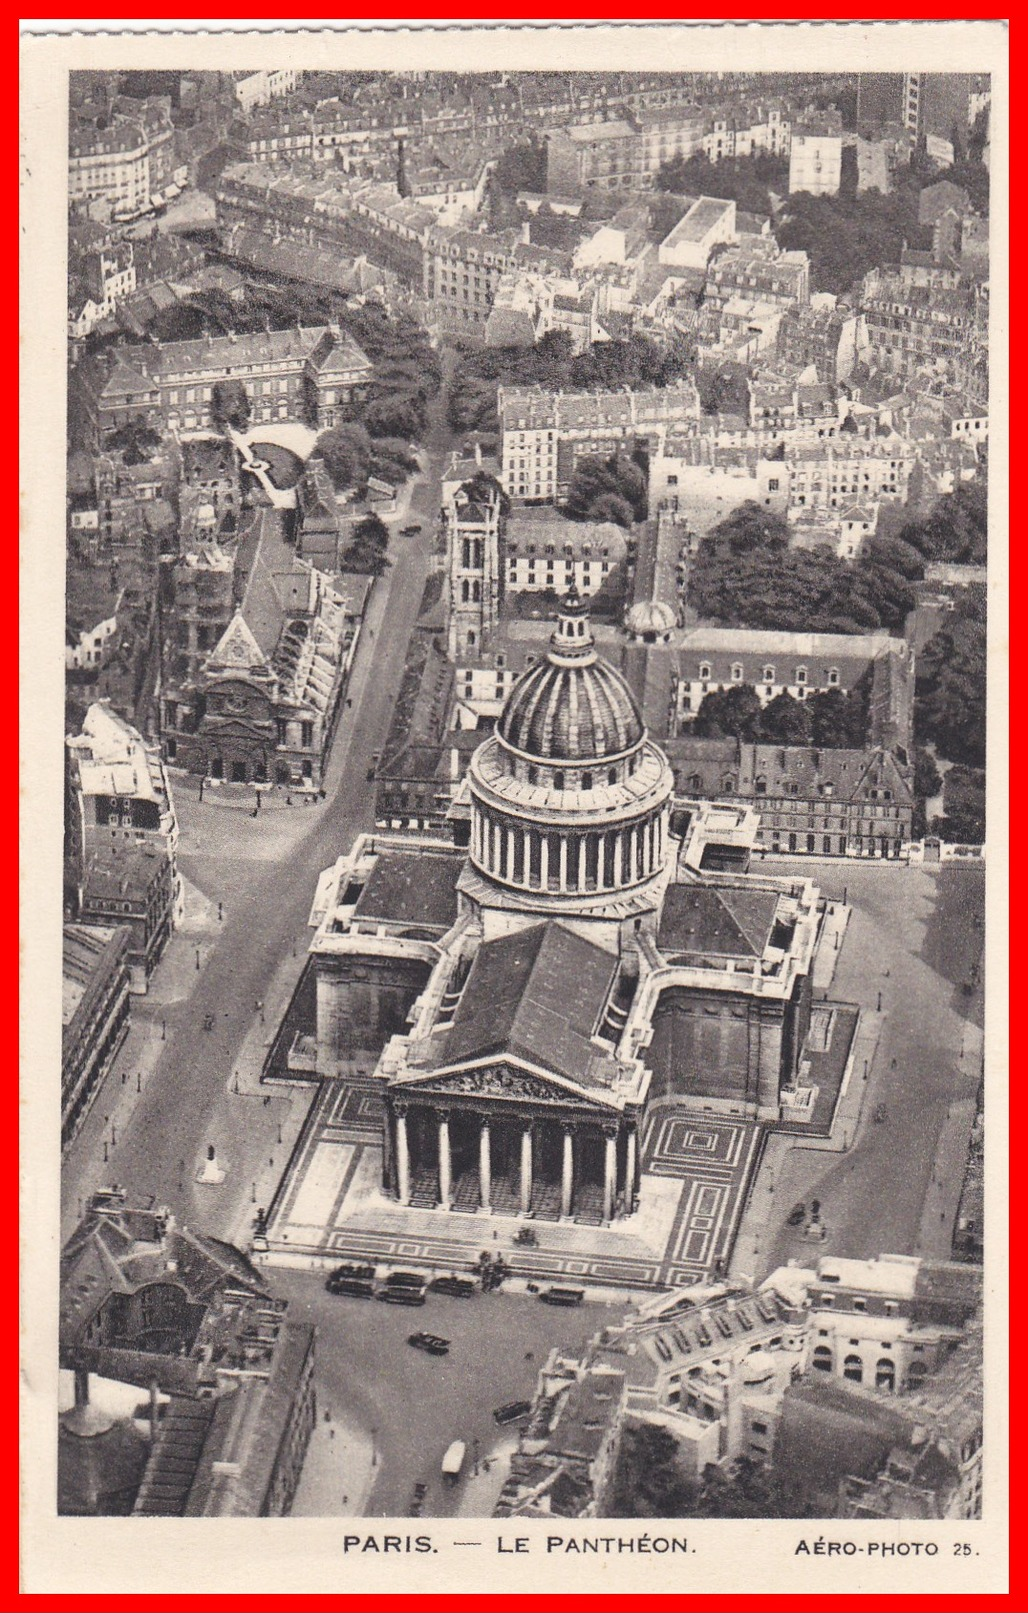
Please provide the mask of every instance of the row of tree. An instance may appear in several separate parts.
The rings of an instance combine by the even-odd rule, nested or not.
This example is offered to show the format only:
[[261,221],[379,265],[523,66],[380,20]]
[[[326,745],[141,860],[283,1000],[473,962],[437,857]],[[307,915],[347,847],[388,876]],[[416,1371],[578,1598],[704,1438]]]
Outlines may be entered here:
[[742,683],[728,689],[710,692],[703,698],[691,731],[700,738],[735,738],[741,741],[792,746],[812,745],[824,748],[864,748],[868,729],[868,687],[861,683],[848,693],[836,688],[817,692],[803,702],[784,691],[763,706],[754,686]]
[[684,196],[707,196],[735,201],[739,210],[766,217],[773,214],[772,192],[780,196],[788,193],[789,159],[761,152],[747,157],[724,159],[714,163],[700,152],[688,158],[676,157],[663,164],[657,172],[655,183],[658,189]]
[[841,560],[831,548],[789,549],[789,523],[749,500],[708,533],[690,567],[688,600],[700,616],[735,627],[853,633],[884,627],[899,633],[915,603],[914,584],[924,576],[924,560],[910,544],[896,538],[876,537],[867,541],[854,561]]
[[667,386],[691,372],[695,350],[693,344],[680,337],[659,343],[636,333],[626,340],[593,344],[576,356],[569,333],[549,330],[534,347],[467,348],[461,352],[455,371],[448,404],[449,423],[456,431],[497,431],[496,399],[498,386],[537,386],[547,388],[612,390]]

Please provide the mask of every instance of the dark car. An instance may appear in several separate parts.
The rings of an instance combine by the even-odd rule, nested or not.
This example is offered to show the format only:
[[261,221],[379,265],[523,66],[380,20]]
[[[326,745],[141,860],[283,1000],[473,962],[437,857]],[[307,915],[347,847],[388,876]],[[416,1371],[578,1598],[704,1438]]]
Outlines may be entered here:
[[400,536],[408,537],[419,534],[422,530],[421,523],[411,523],[400,530]]
[[576,1306],[582,1303],[585,1297],[584,1289],[577,1287],[555,1285],[541,1292],[539,1296],[542,1302],[560,1306]]
[[531,1403],[523,1400],[509,1403],[495,1409],[493,1413],[494,1420],[498,1425],[503,1426],[523,1419],[531,1413]]
[[417,1332],[408,1336],[408,1344],[429,1354],[437,1356],[442,1356],[448,1354],[450,1346],[450,1341],[443,1337],[425,1332]]
[[369,1264],[349,1263],[338,1267],[329,1275],[325,1285],[327,1291],[336,1295],[348,1295],[360,1297],[371,1297],[374,1292],[375,1267]]
[[803,1222],[806,1216],[806,1204],[799,1201],[790,1212],[787,1218],[787,1224],[791,1226],[796,1226]]
[[375,1297],[379,1300],[388,1303],[416,1306],[424,1305],[426,1301],[425,1291],[412,1288],[396,1287],[382,1287],[377,1292]]
[[474,1279],[470,1277],[457,1275],[439,1277],[433,1280],[430,1286],[433,1291],[455,1297],[473,1297],[477,1291],[477,1285]]

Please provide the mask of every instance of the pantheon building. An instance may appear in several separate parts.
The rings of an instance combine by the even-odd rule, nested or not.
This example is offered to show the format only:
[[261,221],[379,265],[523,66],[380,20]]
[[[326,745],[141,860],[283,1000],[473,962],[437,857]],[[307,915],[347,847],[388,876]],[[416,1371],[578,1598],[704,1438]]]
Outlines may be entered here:
[[667,1098],[700,1111],[775,1121],[804,1102],[801,1053],[809,1024],[812,964],[822,907],[810,882],[745,872],[756,821],[746,808],[676,802],[669,761],[647,735],[636,701],[619,671],[598,656],[584,605],[574,593],[566,598],[546,654],[514,684],[494,731],[478,746],[451,812],[452,840],[367,834],[321,878],[312,914],[318,1022],[301,1060],[321,1078],[344,1078],[377,1090],[384,1099],[383,1186],[403,1205],[603,1223],[632,1214],[639,1203],[641,1130],[648,1105]]

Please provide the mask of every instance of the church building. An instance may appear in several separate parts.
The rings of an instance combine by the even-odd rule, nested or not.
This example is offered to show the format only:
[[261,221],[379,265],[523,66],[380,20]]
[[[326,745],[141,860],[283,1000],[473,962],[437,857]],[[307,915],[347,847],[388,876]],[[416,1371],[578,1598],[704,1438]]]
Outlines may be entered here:
[[494,730],[477,748],[450,813],[451,840],[384,834],[365,835],[321,877],[311,917],[317,997],[317,1037],[298,1037],[297,1069],[369,1083],[384,1097],[383,1186],[403,1205],[605,1223],[633,1214],[639,1204],[642,1126],[649,1106],[666,1098],[700,1112],[776,1122],[802,1102],[802,1053],[810,1018],[811,973],[824,907],[810,881],[745,872],[757,822],[749,807],[676,806],[669,760],[647,734],[634,697],[621,675],[598,654],[583,600],[573,591],[565,600],[547,652],[514,682]]

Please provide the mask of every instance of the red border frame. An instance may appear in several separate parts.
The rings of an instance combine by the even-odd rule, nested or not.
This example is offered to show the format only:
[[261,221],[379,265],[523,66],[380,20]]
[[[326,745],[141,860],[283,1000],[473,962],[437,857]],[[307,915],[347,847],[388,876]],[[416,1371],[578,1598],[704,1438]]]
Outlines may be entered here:
[[[12,1459],[0,1470],[0,1586],[5,1593],[2,1608],[37,1608],[42,1613],[138,1613],[142,1610],[238,1610],[243,1613],[283,1610],[295,1613],[326,1609],[423,1610],[485,1604],[498,1610],[547,1610],[556,1605],[588,1613],[601,1606],[675,1613],[680,1609],[704,1609],[713,1604],[726,1610],[807,1609],[937,1611],[995,1608],[1028,1609],[1028,1566],[1015,1530],[1011,1530],[1010,1589],[1007,1594],[916,1595],[661,1594],[655,1595],[385,1594],[155,1595],[30,1594],[19,1591],[19,1472]],[[920,1],[899,16],[865,0],[864,5],[837,6],[825,21],[1007,20],[993,8],[961,5],[952,0]],[[1024,1276],[1024,1262],[1016,1258],[1017,1243],[1012,1240],[1009,1280],[1011,1325],[1010,1450],[1025,1431],[1025,1389],[1013,1368],[1014,1323],[1028,1317],[1028,1301],[1022,1297],[1018,1280]],[[578,6],[562,8],[560,21],[625,22],[712,20],[703,7],[670,10],[643,18],[608,15]],[[0,1175],[0,1211],[8,1227],[18,1224],[20,1176],[14,1168],[15,1126],[8,1123],[8,1169]],[[481,20],[481,14],[460,4],[439,20],[429,11],[397,18],[383,7],[362,8],[361,21],[384,17],[394,21],[437,21]],[[8,1385],[14,1386],[19,1370],[19,1333],[10,1323],[0,1338],[0,1355]],[[1028,162],[1028,136],[1012,116],[1010,132],[1011,198],[1016,197],[1015,177],[1022,173],[1018,159]],[[0,102],[0,122],[12,153],[18,145],[17,104],[12,95]],[[733,21],[809,20],[787,6],[767,6]],[[1014,1084],[1009,1115],[1011,1140],[1016,1120],[1028,1118],[1028,1101]],[[1026,563],[1018,545],[1011,543],[1011,596],[1018,592]],[[4,939],[11,983],[17,976],[17,949],[13,926],[8,925]],[[1027,1487],[1012,1463],[1009,1477],[1012,1515]],[[1026,315],[1011,297],[1011,328],[1023,340]],[[1011,236],[1013,241],[1028,240],[1028,230],[1011,207]],[[517,18],[501,19],[512,24],[550,20],[546,13],[523,13]],[[1011,47],[1011,107],[1020,55]],[[221,7],[241,20],[252,20],[252,9]],[[11,594],[15,588],[16,548],[11,542]],[[1028,775],[1028,767],[1017,768],[1011,759],[1011,780]],[[3,819],[14,829],[16,810],[9,805]],[[13,389],[8,390],[8,411],[15,425]],[[11,265],[3,274],[13,289],[16,271]],[[131,11],[113,8],[114,19],[132,17]],[[36,17],[19,17],[19,25],[47,21]],[[206,21],[204,14],[191,13],[183,21]],[[1011,411],[1020,400],[1011,383]],[[992,632],[999,637],[1002,627],[994,620]],[[14,844],[14,833],[7,834],[6,845]],[[1012,45],[1021,37],[1011,28]],[[1021,180],[1020,196],[1028,190]]]

